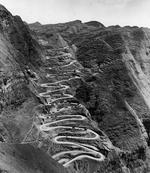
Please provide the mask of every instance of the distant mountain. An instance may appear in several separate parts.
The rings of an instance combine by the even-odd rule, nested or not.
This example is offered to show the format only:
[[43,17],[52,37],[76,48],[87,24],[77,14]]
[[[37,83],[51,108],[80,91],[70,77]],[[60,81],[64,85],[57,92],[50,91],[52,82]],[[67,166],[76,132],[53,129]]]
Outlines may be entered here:
[[89,21],[91,22],[87,22],[84,24],[91,26],[97,27],[102,28],[100,27],[105,27],[103,24],[97,21]]
[[30,24],[30,27],[40,27],[41,25],[41,23],[37,22]]
[[62,34],[71,35],[69,34],[74,34],[80,32],[92,31],[96,29],[100,29],[100,28],[104,27],[104,25],[98,22],[94,21],[89,22],[85,23],[81,23],[83,22],[79,20],[74,20],[76,21],[73,21],[65,23],[52,24],[40,25],[36,23],[30,24],[29,25],[30,28],[35,31],[41,32],[43,33],[44,31],[46,35],[46,33],[61,32]]

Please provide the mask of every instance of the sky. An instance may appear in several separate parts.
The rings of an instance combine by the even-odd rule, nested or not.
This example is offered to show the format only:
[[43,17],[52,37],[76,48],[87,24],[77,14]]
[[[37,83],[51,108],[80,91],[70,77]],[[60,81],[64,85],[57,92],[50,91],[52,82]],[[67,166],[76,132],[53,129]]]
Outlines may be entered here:
[[0,4],[4,5],[13,15],[19,15],[25,22],[32,23],[38,21],[43,24],[57,23],[61,23],[76,20],[80,20],[83,22],[94,20],[98,21],[102,23],[106,26],[115,25],[125,26],[126,25],[146,27],[150,27],[150,0],[0,0]]

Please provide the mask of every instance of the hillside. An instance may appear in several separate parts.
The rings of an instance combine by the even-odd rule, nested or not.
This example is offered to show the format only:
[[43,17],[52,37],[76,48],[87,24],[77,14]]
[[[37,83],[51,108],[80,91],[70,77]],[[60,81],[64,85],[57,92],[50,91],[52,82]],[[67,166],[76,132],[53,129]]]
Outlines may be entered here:
[[26,145],[20,144],[14,144],[16,145],[9,144],[11,145],[5,144],[0,144],[0,172],[11,173],[21,173],[19,172],[26,173],[48,173],[52,172],[53,173],[66,173],[65,169],[47,155],[43,152],[27,144]]
[[33,71],[39,71],[40,65],[42,61],[41,58],[41,51],[38,43],[34,40],[28,27],[18,16],[12,16],[10,12],[8,12],[4,6],[0,6],[0,77],[1,75],[0,82],[0,124],[0,172],[17,173],[24,172],[22,173],[37,172],[46,173],[52,172],[56,173],[61,172],[67,172],[64,168],[51,158],[40,150],[35,148],[29,144],[23,145],[22,141],[30,129],[32,125],[35,113],[34,108],[38,105],[40,100],[35,96],[34,89],[31,84],[29,76],[33,78],[35,73],[29,71],[29,69]]
[[144,28],[125,26],[127,27],[113,26],[105,27],[102,23],[95,21],[91,21],[84,23],[79,20],[63,23],[42,25],[39,21],[29,25],[23,21],[19,16],[13,16],[6,8],[1,5],[0,10],[0,103],[0,172],[25,173],[53,172],[84,173],[146,173],[150,172],[150,130],[149,126],[150,122],[149,114],[150,104],[149,60],[150,56],[150,29]]

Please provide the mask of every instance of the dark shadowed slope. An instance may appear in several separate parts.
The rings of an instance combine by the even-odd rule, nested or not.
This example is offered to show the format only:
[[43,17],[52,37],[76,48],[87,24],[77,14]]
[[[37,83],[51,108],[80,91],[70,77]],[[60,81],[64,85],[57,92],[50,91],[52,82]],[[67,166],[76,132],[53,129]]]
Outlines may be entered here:
[[16,144],[12,145],[6,144],[0,144],[0,172],[11,173],[67,173],[67,171],[59,164],[54,160],[52,159],[46,154],[38,149],[35,148],[30,145]]

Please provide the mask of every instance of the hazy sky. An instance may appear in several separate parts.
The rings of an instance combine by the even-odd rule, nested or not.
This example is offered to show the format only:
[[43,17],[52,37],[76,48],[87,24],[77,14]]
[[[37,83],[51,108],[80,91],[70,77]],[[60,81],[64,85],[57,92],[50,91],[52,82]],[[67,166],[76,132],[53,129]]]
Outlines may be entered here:
[[83,21],[83,22],[92,20],[96,20],[102,22],[105,26],[118,24],[121,25],[136,25],[141,26],[150,27],[150,0],[0,0],[1,5],[2,4],[15,15],[21,15],[22,19],[30,23],[38,21],[44,24],[47,23],[52,23],[65,22],[74,20],[78,19]]

